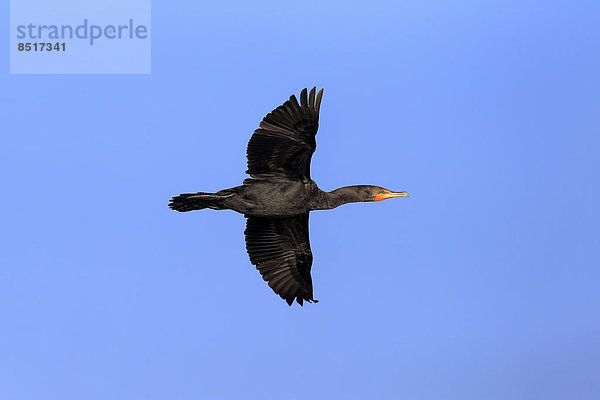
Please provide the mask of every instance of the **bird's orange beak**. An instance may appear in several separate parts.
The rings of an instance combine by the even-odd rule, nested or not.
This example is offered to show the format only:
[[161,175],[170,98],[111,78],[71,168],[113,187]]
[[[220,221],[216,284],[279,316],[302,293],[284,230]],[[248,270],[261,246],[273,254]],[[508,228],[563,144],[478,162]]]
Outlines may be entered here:
[[375,196],[374,201],[378,201],[394,197],[409,197],[409,194],[406,192],[397,192],[385,191],[384,193],[380,193]]

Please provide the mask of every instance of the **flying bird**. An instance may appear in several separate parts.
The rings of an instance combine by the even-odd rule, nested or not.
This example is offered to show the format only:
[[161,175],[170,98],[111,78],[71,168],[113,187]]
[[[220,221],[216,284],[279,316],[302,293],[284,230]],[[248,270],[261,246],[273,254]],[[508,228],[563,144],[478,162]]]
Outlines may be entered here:
[[408,192],[394,192],[378,186],[366,185],[347,186],[329,192],[321,190],[310,177],[310,162],[316,147],[315,137],[318,129],[320,106],[323,94],[323,88],[317,94],[315,86],[308,95],[306,88],[301,91],[299,103],[295,95],[265,116],[249,141],[247,148],[248,174],[252,177],[244,180],[242,185],[212,193],[199,192],[181,194],[172,198],[169,204],[170,209],[183,212],[208,208],[218,210],[230,209],[240,213],[247,218],[245,234],[246,247],[251,262],[274,291],[291,306],[295,299],[302,306],[304,301],[317,302],[313,297],[313,286],[310,272],[313,260],[309,239],[309,212],[315,210],[329,210],[346,203],[378,201],[395,197],[408,197]]

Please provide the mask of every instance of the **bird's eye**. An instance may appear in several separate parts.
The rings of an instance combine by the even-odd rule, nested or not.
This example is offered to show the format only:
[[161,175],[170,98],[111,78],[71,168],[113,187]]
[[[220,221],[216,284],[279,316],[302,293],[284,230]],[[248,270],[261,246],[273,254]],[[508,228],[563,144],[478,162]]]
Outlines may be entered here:
[[381,194],[385,193],[385,190],[381,190],[380,192]]

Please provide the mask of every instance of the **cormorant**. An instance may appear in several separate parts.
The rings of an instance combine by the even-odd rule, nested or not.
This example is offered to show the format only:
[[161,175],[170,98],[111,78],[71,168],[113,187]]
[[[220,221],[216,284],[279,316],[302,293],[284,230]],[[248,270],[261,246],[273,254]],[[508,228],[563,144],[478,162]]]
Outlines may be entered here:
[[316,148],[315,137],[318,129],[319,113],[323,89],[316,93],[316,86],[307,94],[306,88],[301,91],[299,104],[294,94],[282,105],[266,115],[252,136],[247,147],[248,173],[252,178],[245,179],[242,185],[212,193],[201,192],[181,194],[171,199],[170,208],[182,212],[209,208],[217,210],[230,209],[243,214],[247,219],[245,234],[247,251],[250,259],[275,293],[291,305],[295,299],[302,306],[304,301],[315,302],[310,272],[313,259],[309,241],[309,212],[315,210],[329,210],[346,203],[378,201],[394,197],[409,197],[407,192],[393,192],[378,186],[362,185],[343,187],[330,192],[322,191],[310,177],[310,160]]

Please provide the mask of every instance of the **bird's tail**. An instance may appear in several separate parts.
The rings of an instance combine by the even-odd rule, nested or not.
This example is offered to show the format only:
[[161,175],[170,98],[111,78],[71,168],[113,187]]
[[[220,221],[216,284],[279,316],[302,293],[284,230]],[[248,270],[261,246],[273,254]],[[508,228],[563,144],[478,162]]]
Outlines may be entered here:
[[218,209],[216,210],[223,209],[222,204],[223,200],[234,195],[234,194],[226,190],[215,193],[206,193],[202,192],[194,193],[187,193],[181,194],[172,198],[169,204],[169,207],[174,210],[181,212],[196,210],[200,210],[205,208]]

